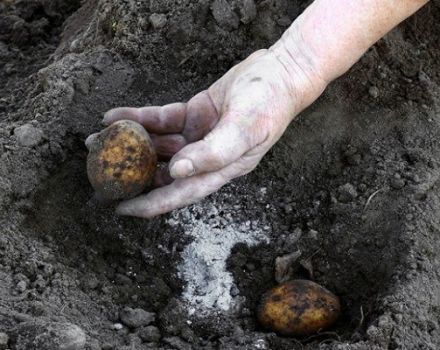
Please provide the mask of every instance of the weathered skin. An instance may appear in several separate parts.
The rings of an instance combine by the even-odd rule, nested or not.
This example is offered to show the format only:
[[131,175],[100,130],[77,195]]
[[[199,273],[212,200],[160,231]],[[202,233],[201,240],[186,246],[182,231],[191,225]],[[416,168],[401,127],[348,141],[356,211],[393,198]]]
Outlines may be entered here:
[[89,180],[96,191],[99,197],[109,200],[126,199],[134,197],[144,191],[146,187],[150,184],[155,172],[157,161],[157,157],[150,138],[148,134],[142,126],[132,121],[126,120],[122,120],[113,124],[99,133],[88,139],[87,144],[89,151],[87,163],[87,168]]
[[328,290],[313,282],[305,280],[294,280],[282,284],[267,292],[263,297],[257,313],[258,320],[263,327],[285,336],[307,336],[328,328],[336,321],[340,313],[340,303],[338,297],[333,294]]

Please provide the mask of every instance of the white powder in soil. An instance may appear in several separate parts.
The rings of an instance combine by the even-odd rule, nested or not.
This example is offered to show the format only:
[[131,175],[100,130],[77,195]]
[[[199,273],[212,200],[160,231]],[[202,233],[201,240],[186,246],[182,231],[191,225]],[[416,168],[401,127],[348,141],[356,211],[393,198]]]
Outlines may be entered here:
[[197,312],[199,316],[206,316],[214,312],[220,312],[233,311],[241,299],[231,295],[231,288],[235,287],[232,274],[226,270],[226,262],[231,253],[231,249],[238,243],[246,243],[249,247],[263,242],[268,243],[268,238],[257,222],[234,223],[232,219],[219,219],[216,215],[218,211],[215,207],[211,207],[207,215],[205,207],[203,215],[196,215],[187,210],[178,212],[173,219],[168,220],[170,225],[182,225],[186,234],[191,236],[195,239],[185,248],[182,254],[183,261],[178,268],[179,277],[187,283],[182,296],[183,300],[187,306],[190,315]]

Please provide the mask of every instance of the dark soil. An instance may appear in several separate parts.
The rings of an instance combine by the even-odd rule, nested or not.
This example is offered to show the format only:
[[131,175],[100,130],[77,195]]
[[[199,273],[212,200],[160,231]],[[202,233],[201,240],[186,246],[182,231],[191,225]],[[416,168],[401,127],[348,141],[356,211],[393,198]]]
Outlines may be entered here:
[[[433,2],[374,46],[349,73],[331,85],[319,101],[301,115],[253,173],[235,181],[197,205],[151,220],[116,217],[112,208],[95,204],[85,169],[87,152],[82,142],[86,136],[101,129],[100,120],[104,111],[116,106],[160,104],[184,100],[208,86],[239,61],[258,48],[269,47],[304,8],[309,1],[256,0],[256,14],[243,5],[253,1],[236,0],[84,1],[11,0],[0,2],[0,136],[0,331],[9,336],[10,349],[26,349],[24,330],[31,324],[71,323],[81,328],[87,336],[86,349],[440,349],[440,52],[440,4]],[[238,242],[226,262],[234,278],[237,307],[227,312],[214,311],[208,315],[189,314],[181,295],[187,282],[178,273],[184,249],[193,239],[187,230],[195,221],[219,230],[243,224],[247,231],[263,230],[270,242],[251,246]],[[302,255],[292,266],[290,277],[312,279],[340,296],[343,312],[337,324],[331,330],[303,339],[280,337],[259,328],[254,315],[261,295],[275,284],[275,258],[300,250]],[[155,313],[155,318],[138,327],[126,326],[127,307]],[[150,14],[164,15],[167,21],[161,29],[149,23]],[[31,125],[32,136],[23,141],[17,128]],[[48,345],[34,345],[33,349],[54,349]],[[214,11],[217,5],[229,11]]]

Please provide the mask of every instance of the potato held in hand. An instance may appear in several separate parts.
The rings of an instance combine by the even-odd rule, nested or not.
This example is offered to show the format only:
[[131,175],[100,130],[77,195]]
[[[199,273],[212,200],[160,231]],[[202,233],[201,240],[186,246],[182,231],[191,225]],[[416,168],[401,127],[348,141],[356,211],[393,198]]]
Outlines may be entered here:
[[277,333],[287,336],[304,336],[312,334],[329,327],[335,322],[340,313],[340,303],[338,298],[328,290],[313,282],[305,280],[294,280],[282,284],[265,293],[258,311],[257,317],[262,326]]
[[157,157],[150,138],[148,134],[142,126],[135,122],[127,120],[121,120],[111,125],[92,137],[88,143],[89,153],[87,161],[87,169],[89,180],[99,196],[109,200],[126,199],[131,198],[139,194],[150,184],[155,172],[157,161]]

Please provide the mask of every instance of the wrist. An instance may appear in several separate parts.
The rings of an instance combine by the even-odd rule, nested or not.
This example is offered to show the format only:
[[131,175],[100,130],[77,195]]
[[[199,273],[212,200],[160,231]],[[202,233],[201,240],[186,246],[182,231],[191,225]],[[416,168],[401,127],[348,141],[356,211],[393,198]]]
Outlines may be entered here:
[[299,18],[268,51],[275,56],[284,68],[287,74],[286,79],[290,84],[290,89],[297,101],[297,108],[295,115],[307,107],[319,97],[325,89],[330,81],[324,69],[326,66],[303,39],[299,26],[300,23]]
[[299,67],[307,73],[313,81],[320,79],[327,83],[343,74],[378,40],[398,24],[425,4],[429,0],[361,0],[357,1],[347,0],[332,1],[328,0],[315,0],[295,21],[278,42],[271,48],[285,64]]

